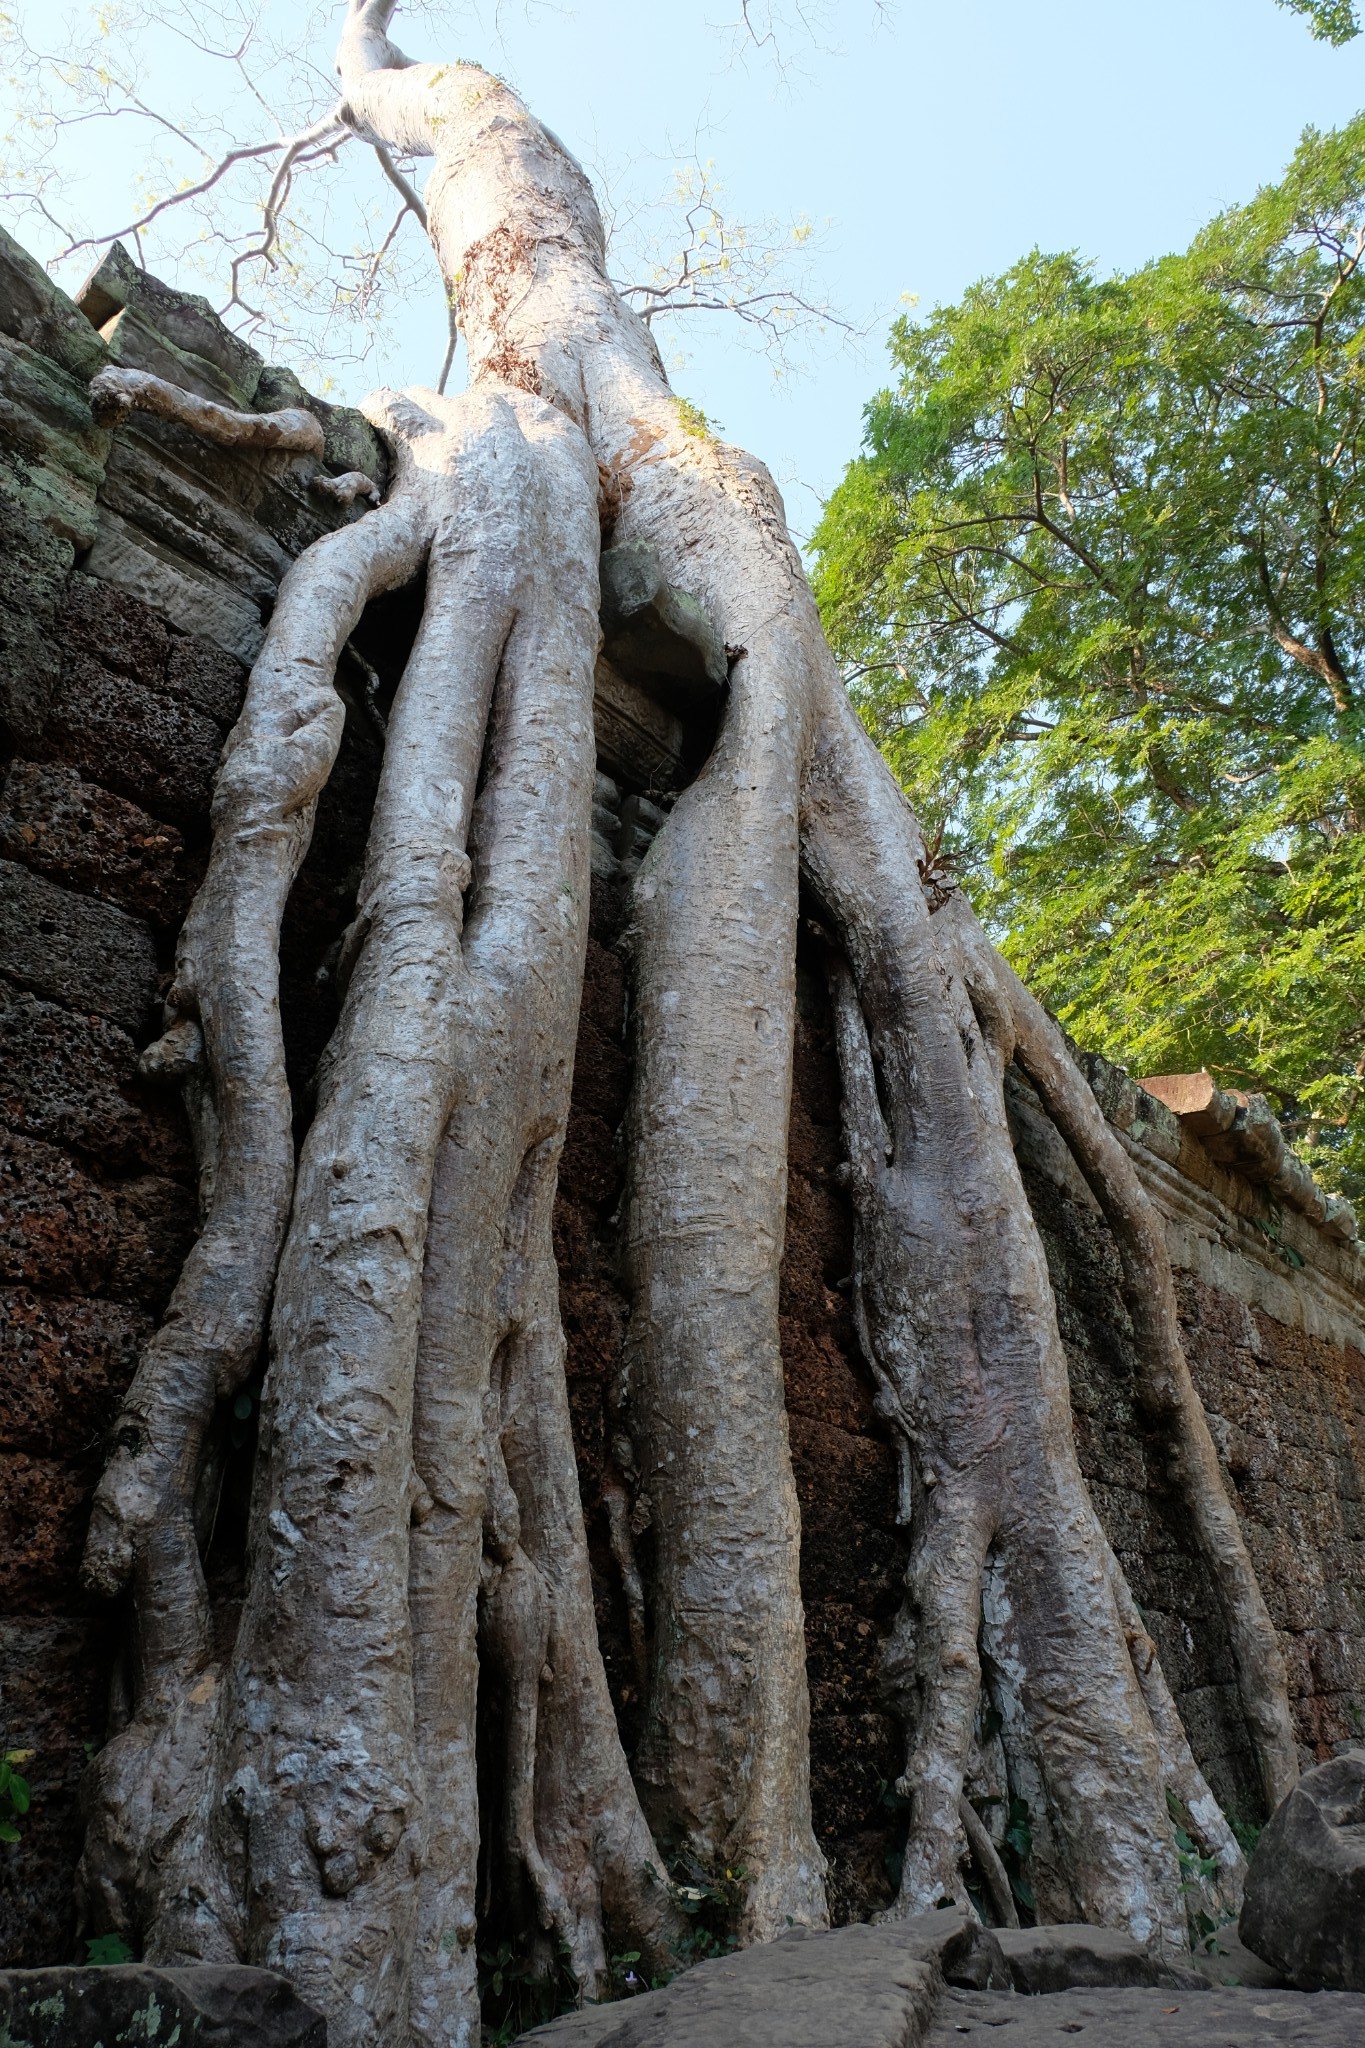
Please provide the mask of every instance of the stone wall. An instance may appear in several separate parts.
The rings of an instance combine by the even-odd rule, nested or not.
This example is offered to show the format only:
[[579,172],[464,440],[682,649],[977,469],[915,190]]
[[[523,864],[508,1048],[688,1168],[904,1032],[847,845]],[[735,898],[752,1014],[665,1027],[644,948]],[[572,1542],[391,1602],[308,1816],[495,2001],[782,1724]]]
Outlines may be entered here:
[[[310,489],[319,466],[307,458],[224,456],[153,420],[104,433],[91,422],[85,385],[106,360],[151,368],[231,404],[310,403],[327,429],[326,469],[383,471],[384,455],[360,416],[322,405],[227,334],[205,305],[165,291],[116,252],[74,304],[0,237],[0,1523],[0,1742],[32,1750],[33,1806],[18,1847],[0,1850],[0,1960],[38,1964],[74,1954],[71,1878],[80,1838],[78,1787],[87,1747],[103,1742],[121,1712],[123,1619],[84,1596],[76,1573],[105,1434],[194,1227],[193,1173],[179,1105],[138,1080],[136,1054],[152,1033],[181,918],[203,865],[211,777],[280,575],[298,550],[343,516]],[[1268,1150],[1253,1108],[1223,1105],[1203,1133],[1099,1061],[1088,1074],[1167,1220],[1194,1369],[1288,1655],[1304,1748],[1319,1754],[1358,1730],[1365,1705],[1365,1557],[1360,1526],[1365,1300],[1349,1219],[1317,1202]],[[822,979],[801,958],[782,1321],[792,1451],[802,1509],[815,1816],[838,1918],[861,1915],[888,1897],[899,1823],[885,1791],[900,1765],[898,1735],[877,1698],[876,1661],[905,1565],[893,1466],[849,1313],[851,1217],[839,1187],[838,1077]],[[616,1278],[621,1122],[630,1076],[623,932],[632,877],[670,798],[703,759],[716,711],[704,625],[673,603],[627,633],[611,617],[595,700],[599,747],[591,948],[556,1226],[572,1401],[604,1653],[628,1746],[638,1735],[640,1695],[604,1504],[628,1306]],[[1161,1461],[1135,1413],[1114,1250],[1091,1200],[1023,1085],[1013,1091],[1017,1144],[1050,1259],[1073,1373],[1078,1444],[1093,1489],[1219,1792],[1248,1819],[1256,1810],[1215,1603],[1165,1492]],[[281,1005],[299,1116],[335,1015],[332,963],[351,910],[382,746],[380,718],[416,629],[417,596],[404,592],[369,609],[339,680],[348,700],[345,741],[283,932]],[[225,1479],[202,1519],[208,1576],[225,1640],[236,1618],[253,1415],[224,1413]],[[675,687],[692,662],[685,717]]]

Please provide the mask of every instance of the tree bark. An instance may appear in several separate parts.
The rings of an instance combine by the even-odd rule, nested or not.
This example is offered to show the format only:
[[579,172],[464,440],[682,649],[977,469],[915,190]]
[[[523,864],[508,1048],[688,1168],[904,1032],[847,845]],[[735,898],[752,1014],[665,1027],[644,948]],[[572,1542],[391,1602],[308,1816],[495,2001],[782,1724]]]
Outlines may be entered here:
[[[1054,1300],[1005,1122],[1004,1069],[1018,1060],[1097,1195],[1119,1245],[1144,1381],[1225,1610],[1268,1801],[1294,1776],[1283,1667],[1181,1350],[1161,1231],[1053,1026],[926,870],[916,821],[846,701],[771,480],[758,463],[694,431],[671,394],[652,338],[607,282],[601,221],[582,170],[504,85],[472,64],[412,65],[386,40],[393,0],[352,0],[339,56],[345,123],[379,146],[433,156],[426,219],[470,349],[469,395],[379,394],[368,405],[398,458],[389,501],[306,554],[287,577],[216,792],[210,872],[188,920],[158,1065],[192,1077],[204,1140],[205,1228],[131,1391],[97,1503],[85,1571],[103,1592],[134,1585],[138,1652],[134,1720],[96,1761],[82,1881],[94,1914],[164,1961],[240,1956],[281,1967],[326,2011],[337,2044],[470,2046],[478,2037],[479,1865],[547,1983],[565,1963],[581,1999],[605,1994],[618,1939],[666,1972],[681,1926],[656,1840],[742,1883],[741,1939],[824,1920],[823,1862],[812,1830],[799,1539],[777,1332],[801,891],[827,933],[855,1217],[857,1326],[902,1463],[912,1552],[885,1677],[905,1726],[909,1828],[899,1912],[962,1896],[970,1852],[997,1919],[1011,1916],[1008,1880],[962,1789],[986,1694],[998,1718],[1011,1792],[1029,1803],[1040,1905],[1181,1949],[1188,1917],[1170,1798],[1235,1899],[1241,1854],[1206,1784],[1077,1464]],[[622,1423],[655,1541],[647,1585],[633,1566],[624,1490],[608,1500],[649,1706],[632,1779],[598,1653],[550,1234],[587,940],[600,519],[706,607],[730,656],[716,742],[635,876],[629,925],[635,1072],[625,1135],[624,1275],[632,1305]],[[424,621],[394,703],[357,917],[343,948],[344,1006],[295,1174],[278,1014],[279,919],[342,728],[334,666],[366,600],[426,563]],[[230,1659],[215,1663],[191,1505],[213,1406],[254,1364],[273,1293],[245,1609]],[[194,425],[230,443],[307,431],[209,407]],[[176,407],[143,379],[108,402]]]

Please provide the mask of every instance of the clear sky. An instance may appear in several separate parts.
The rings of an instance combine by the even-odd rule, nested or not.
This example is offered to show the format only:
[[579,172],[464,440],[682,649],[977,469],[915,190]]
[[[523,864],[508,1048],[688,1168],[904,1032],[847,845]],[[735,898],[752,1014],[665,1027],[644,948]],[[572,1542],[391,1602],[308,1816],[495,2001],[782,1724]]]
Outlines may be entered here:
[[[769,362],[741,346],[732,326],[690,324],[675,383],[734,439],[766,458],[786,490],[794,526],[803,531],[858,443],[861,405],[883,377],[885,328],[906,293],[928,308],[1036,245],[1079,250],[1108,270],[1184,245],[1207,216],[1277,175],[1304,125],[1335,126],[1365,104],[1365,37],[1339,52],[1313,42],[1302,20],[1262,0],[906,0],[882,10],[863,0],[827,7],[814,39],[788,31],[781,70],[726,32],[738,0],[551,0],[525,8],[506,0],[494,18],[463,16],[457,49],[429,11],[400,12],[394,34],[415,56],[475,55],[512,80],[531,105],[589,165],[606,164],[620,193],[657,191],[695,144],[714,161],[736,215],[830,219],[817,255],[819,290],[871,332],[860,347],[817,338],[804,352],[804,374],[775,382]],[[439,355],[443,314],[437,297],[414,305],[382,370],[387,381],[431,381]],[[117,179],[117,151],[100,159],[102,177]],[[46,16],[48,6],[22,0],[20,15]]]

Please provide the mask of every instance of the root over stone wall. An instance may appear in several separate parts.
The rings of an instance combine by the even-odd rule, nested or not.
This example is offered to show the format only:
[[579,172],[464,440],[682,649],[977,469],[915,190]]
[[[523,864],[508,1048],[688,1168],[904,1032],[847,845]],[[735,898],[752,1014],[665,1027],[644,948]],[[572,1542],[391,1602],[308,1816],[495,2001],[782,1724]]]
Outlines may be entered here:
[[[311,457],[204,455],[164,422],[98,428],[85,398],[89,377],[110,361],[157,370],[226,403],[303,404],[307,394],[215,326],[211,314],[113,263],[77,308],[0,237],[0,1686],[0,1740],[32,1751],[33,1805],[18,1846],[0,1849],[0,1959],[26,1965],[74,1956],[72,1892],[84,1757],[118,1724],[123,1616],[92,1603],[75,1576],[106,1432],[194,1231],[193,1173],[180,1104],[139,1078],[180,922],[203,868],[211,781],[279,575],[303,544],[354,514],[314,493]],[[1289,1210],[1100,1062],[1088,1074],[1167,1223],[1190,1362],[1287,1658],[1300,1744],[1317,1757],[1365,1727],[1365,1287],[1354,1243]],[[878,1693],[878,1652],[898,1609],[905,1560],[894,1461],[852,1323],[852,1211],[840,1181],[839,1079],[824,971],[802,953],[780,1314],[788,1416],[801,1514],[814,1810],[836,1920],[865,1916],[894,1895],[900,1734]],[[628,1754],[639,1740],[642,1701],[622,1519],[632,1520],[613,1443],[628,1304],[618,1277],[623,1118],[629,1085],[630,886],[653,831],[709,744],[704,712],[680,721],[653,696],[638,644],[611,641],[598,668],[592,922],[573,1099],[555,1220],[572,1407],[603,1651]],[[1012,1089],[1013,1134],[1046,1248],[1070,1363],[1080,1461],[1215,1791],[1232,1812],[1254,1813],[1257,1797],[1214,1594],[1167,1496],[1161,1456],[1137,1413],[1116,1252],[1098,1211],[1022,1083]],[[343,749],[284,922],[282,1005],[296,1110],[307,1117],[317,1060],[336,1019],[336,950],[350,918],[379,767],[384,706],[410,642],[418,606],[402,592],[370,609],[355,636]],[[226,1641],[238,1597],[255,1417],[250,1393],[222,1416],[214,1493],[199,1504],[211,1588]],[[324,469],[383,468],[366,422],[310,400],[328,435]],[[630,1545],[648,1591],[651,1536],[637,1503]]]

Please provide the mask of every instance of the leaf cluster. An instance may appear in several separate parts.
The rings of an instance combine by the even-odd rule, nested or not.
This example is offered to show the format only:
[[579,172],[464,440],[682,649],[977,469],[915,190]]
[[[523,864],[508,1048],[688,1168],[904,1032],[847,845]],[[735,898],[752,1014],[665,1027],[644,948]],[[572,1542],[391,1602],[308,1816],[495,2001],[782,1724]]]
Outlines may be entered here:
[[0,1844],[15,1844],[22,1838],[17,1822],[28,1814],[30,1803],[30,1784],[18,1767],[29,1762],[35,1752],[25,1749],[9,1749],[0,1756]]
[[1306,18],[1313,38],[1338,47],[1355,38],[1361,32],[1354,0],[1278,0],[1279,5]]
[[1034,253],[922,321],[902,317],[891,334],[895,381],[866,408],[864,448],[829,503],[814,542],[816,586],[827,628],[861,713],[1006,952],[1076,1038],[1141,1073],[1210,1067],[1225,1086],[1267,1092],[1329,1186],[1365,1186],[1365,727],[1365,273],[1365,116],[1334,133],[1307,132],[1283,180],[1214,220],[1186,252],[1107,279],[1075,255]]

